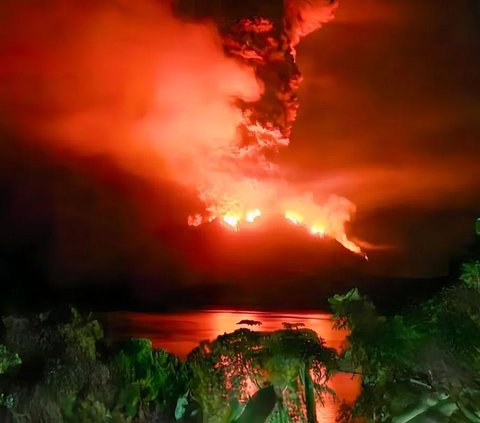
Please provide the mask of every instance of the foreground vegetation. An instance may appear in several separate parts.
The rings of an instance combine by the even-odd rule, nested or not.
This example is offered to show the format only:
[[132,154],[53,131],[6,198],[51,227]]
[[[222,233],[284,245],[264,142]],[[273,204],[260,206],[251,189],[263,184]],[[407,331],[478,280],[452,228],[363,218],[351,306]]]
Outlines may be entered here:
[[348,346],[342,354],[344,370],[361,373],[363,388],[353,408],[343,408],[343,421],[358,421],[404,423],[439,422],[480,422],[480,262],[464,264],[460,283],[445,289],[431,299],[413,307],[401,314],[387,317],[378,315],[372,302],[354,289],[344,296],[336,296],[330,300],[334,315],[336,327],[349,328]]
[[102,326],[89,315],[82,315],[73,309],[65,316],[50,313],[20,318],[4,317],[0,343],[0,421],[42,423],[69,422],[76,423],[205,422],[210,423],[315,422],[317,406],[329,395],[335,396],[328,386],[330,375],[339,371],[362,375],[362,390],[355,404],[344,404],[338,417],[341,422],[382,422],[405,423],[428,422],[480,422],[480,262],[465,264],[460,282],[442,291],[431,299],[394,316],[382,316],[377,313],[374,304],[356,290],[330,299],[335,326],[351,330],[344,350],[340,353],[326,347],[314,331],[289,325],[277,332],[261,332],[242,329],[199,344],[184,363],[163,350],[154,350],[148,340],[132,340],[123,343],[109,344],[104,340]]

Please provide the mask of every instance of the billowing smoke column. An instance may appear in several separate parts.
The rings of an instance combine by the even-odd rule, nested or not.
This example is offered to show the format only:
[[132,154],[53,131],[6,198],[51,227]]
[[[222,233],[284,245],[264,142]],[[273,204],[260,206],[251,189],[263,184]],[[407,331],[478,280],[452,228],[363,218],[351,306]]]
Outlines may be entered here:
[[[297,92],[302,76],[295,62],[296,46],[302,37],[313,31],[332,18],[336,4],[322,0],[278,0],[261,4],[250,2],[238,2],[244,11],[244,16],[237,20],[233,17],[224,21],[220,29],[223,36],[225,50],[228,55],[236,58],[254,69],[257,76],[264,84],[264,92],[260,100],[252,104],[245,105],[247,130],[256,135],[256,140],[261,142],[263,137],[269,132],[276,138],[279,145],[287,144],[293,123],[299,106]],[[257,132],[257,128],[264,128]]]
[[[264,88],[260,98],[252,102],[240,101],[236,102],[243,112],[243,121],[239,128],[238,140],[224,161],[231,170],[232,179],[219,178],[199,188],[201,198],[207,204],[207,213],[190,216],[189,223],[194,226],[217,219],[237,229],[242,222],[250,223],[265,213],[283,214],[285,218],[296,224],[303,224],[315,235],[333,237],[351,251],[359,253],[361,249],[346,238],[344,226],[355,211],[355,206],[346,199],[331,195],[317,204],[312,193],[300,193],[291,188],[287,182],[281,180],[279,171],[271,160],[272,154],[280,148],[288,145],[291,131],[299,105],[297,93],[302,77],[295,60],[297,45],[302,37],[309,34],[333,18],[336,2],[327,0],[274,0],[267,2],[236,0],[212,1],[177,0],[174,7],[178,16],[191,19],[213,18],[219,28],[225,53],[239,62],[253,69]],[[225,182],[219,185],[218,180]],[[221,173],[226,169],[218,169]]]
[[164,185],[170,184],[196,190],[205,209],[179,206],[172,211],[139,202],[152,215],[171,225],[171,217],[195,225],[216,220],[236,229],[265,217],[281,215],[292,222],[306,227],[314,235],[334,238],[351,251],[360,252],[359,247],[347,239],[344,227],[356,210],[349,200],[329,193],[306,193],[288,181],[273,160],[277,151],[287,145],[298,106],[297,91],[301,76],[295,62],[295,47],[301,38],[331,18],[335,5],[323,0],[195,0],[118,0],[114,2],[51,0],[47,9],[42,0],[5,0],[0,3],[0,123],[9,133],[38,145],[63,161],[63,156],[107,158],[124,172],[143,179],[156,188],[158,197],[165,196]]

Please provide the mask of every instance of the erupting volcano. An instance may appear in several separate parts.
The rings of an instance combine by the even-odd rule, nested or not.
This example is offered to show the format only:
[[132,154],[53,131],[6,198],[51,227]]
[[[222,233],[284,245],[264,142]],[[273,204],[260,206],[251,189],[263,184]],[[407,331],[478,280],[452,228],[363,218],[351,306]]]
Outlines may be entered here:
[[[316,172],[305,173],[288,143],[296,144],[295,128],[302,77],[296,61],[300,39],[332,19],[337,3],[325,0],[148,0],[107,2],[56,0],[46,9],[42,1],[6,1],[0,27],[0,104],[3,130],[11,137],[11,142],[2,146],[12,157],[3,161],[15,201],[5,215],[31,210],[32,225],[45,228],[49,235],[41,238],[42,251],[48,251],[48,277],[60,281],[70,276],[73,281],[100,279],[118,264],[123,279],[155,281],[160,287],[174,281],[209,280],[222,276],[226,283],[240,273],[250,271],[248,280],[257,280],[265,274],[318,274],[318,267],[341,269],[335,258],[329,259],[328,251],[363,266],[363,245],[347,235],[356,207],[347,197],[357,189],[330,182],[337,177],[320,163]],[[304,145],[317,155],[325,144],[325,157],[330,140],[322,134],[315,145]],[[13,224],[6,223],[4,232],[16,237]],[[292,167],[281,161],[290,156]]]
[[261,219],[281,215],[295,224],[304,226],[314,236],[334,238],[351,252],[361,253],[360,247],[346,237],[345,225],[355,213],[355,206],[347,199],[328,193],[300,192],[289,184],[273,161],[276,151],[289,145],[289,138],[299,105],[297,92],[302,76],[296,64],[296,47],[301,38],[332,19],[336,2],[321,0],[280,0],[268,2],[244,1],[222,1],[218,2],[179,0],[174,3],[175,13],[184,19],[213,19],[219,29],[225,54],[253,72],[261,89],[255,99],[236,98],[235,104],[242,116],[234,137],[219,150],[217,145],[207,147],[211,151],[200,154],[200,161],[195,164],[199,170],[200,180],[196,187],[206,207],[204,212],[189,216],[188,225],[195,226],[216,220],[238,231],[244,224],[252,224]]

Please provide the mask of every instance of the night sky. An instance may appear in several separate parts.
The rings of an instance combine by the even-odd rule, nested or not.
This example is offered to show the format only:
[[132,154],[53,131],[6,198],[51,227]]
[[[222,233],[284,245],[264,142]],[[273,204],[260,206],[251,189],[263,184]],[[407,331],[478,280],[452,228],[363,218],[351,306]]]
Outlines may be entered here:
[[[357,207],[357,213],[347,230],[369,252],[368,264],[328,241],[315,241],[291,228],[273,223],[256,233],[236,234],[214,225],[194,230],[185,226],[186,216],[201,206],[191,182],[198,176],[186,166],[190,144],[181,145],[180,132],[201,148],[204,134],[224,136],[236,118],[221,100],[231,94],[254,98],[257,91],[248,73],[227,63],[217,48],[213,27],[188,28],[148,6],[135,8],[126,1],[96,2],[53,1],[48,7],[41,1],[4,0],[0,6],[0,278],[13,302],[30,293],[65,291],[81,285],[107,296],[115,293],[146,303],[183,287],[200,288],[214,281],[236,282],[238,274],[271,282],[278,276],[286,284],[345,268],[367,275],[410,278],[446,276],[453,260],[466,253],[475,240],[474,221],[480,214],[480,2],[473,0],[438,1],[430,0],[341,0],[334,19],[301,42],[296,60],[305,78],[300,89],[300,108],[289,146],[277,157],[286,178],[294,185],[313,192],[332,192],[350,199]],[[159,151],[149,138],[152,132],[168,140]],[[207,89],[216,80],[223,81],[217,91]],[[144,136],[146,141],[139,145],[137,139]]]
[[[324,184],[323,177],[340,193],[344,194],[359,206],[354,230],[360,237],[381,245],[391,246],[393,255],[379,265],[383,272],[393,272],[407,276],[443,273],[449,256],[462,249],[474,236],[473,219],[480,209],[480,169],[478,165],[480,154],[480,39],[479,1],[444,1],[441,6],[436,1],[365,1],[360,5],[347,0],[340,3],[335,20],[305,40],[299,50],[299,62],[305,76],[305,82],[301,89],[301,107],[291,148],[283,159],[294,165],[301,163],[304,181],[319,178],[319,183]],[[298,175],[298,166],[293,172]]]

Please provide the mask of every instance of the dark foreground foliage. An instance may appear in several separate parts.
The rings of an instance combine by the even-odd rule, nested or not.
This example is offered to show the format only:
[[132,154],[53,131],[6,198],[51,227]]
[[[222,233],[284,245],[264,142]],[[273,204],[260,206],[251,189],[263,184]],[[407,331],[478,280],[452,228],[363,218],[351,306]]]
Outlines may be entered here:
[[[326,385],[335,366],[336,360],[335,350],[325,347],[322,339],[313,331],[306,329],[286,329],[273,332],[255,332],[245,329],[240,329],[235,332],[218,337],[215,341],[202,343],[188,356],[187,364],[192,377],[190,387],[193,399],[198,403],[203,414],[204,421],[215,423],[238,421],[243,423],[264,422],[278,423],[294,421],[315,422],[316,404],[321,403],[324,396],[333,394]],[[255,397],[254,392],[264,397],[263,401]]]
[[464,265],[460,284],[443,290],[433,298],[398,315],[386,317],[378,315],[372,302],[354,289],[344,296],[337,295],[330,300],[337,326],[349,328],[348,345],[342,356],[344,370],[361,373],[362,379],[362,391],[353,408],[343,407],[343,421],[408,423],[439,422],[480,422],[480,262],[475,262]]
[[212,342],[204,342],[192,352],[185,364],[164,350],[154,350],[149,340],[136,340],[110,345],[105,342],[101,325],[90,316],[83,316],[73,309],[65,321],[49,314],[36,315],[29,318],[4,318],[5,328],[0,349],[0,405],[3,409],[0,420],[18,423],[104,423],[179,422],[238,423],[289,422],[294,415],[302,421],[315,422],[315,406],[329,391],[326,385],[335,361],[335,352],[326,347],[316,333],[307,329],[290,328],[271,333],[243,329],[221,336]]
[[0,352],[0,368],[4,374],[0,375],[0,400],[14,422],[76,422],[92,423],[97,422],[172,422],[166,416],[172,414],[172,407],[184,386],[182,364],[173,356],[161,350],[153,350],[150,342],[146,340],[134,340],[108,348],[100,342],[103,338],[103,332],[99,323],[88,316],[82,316],[72,309],[72,317],[66,322],[57,323],[48,314],[35,316],[31,318],[4,318],[6,330]]
[[314,331],[290,324],[275,333],[242,329],[202,343],[192,351],[185,363],[163,350],[154,350],[149,340],[139,340],[110,344],[104,340],[102,326],[90,316],[81,315],[73,309],[67,318],[45,314],[19,318],[4,318],[0,342],[0,422],[31,423],[165,423],[177,421],[187,423],[257,423],[316,422],[316,408],[327,395],[335,396],[326,384],[333,372],[340,371],[362,375],[362,391],[355,404],[342,406],[338,421],[346,422],[439,423],[480,422],[480,262],[465,264],[459,283],[442,291],[431,299],[395,316],[379,316],[373,303],[356,289],[330,299],[336,326],[350,331],[344,350],[340,355],[327,347]]

